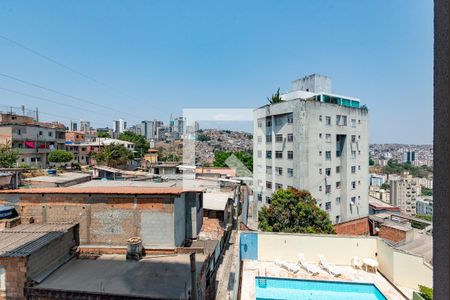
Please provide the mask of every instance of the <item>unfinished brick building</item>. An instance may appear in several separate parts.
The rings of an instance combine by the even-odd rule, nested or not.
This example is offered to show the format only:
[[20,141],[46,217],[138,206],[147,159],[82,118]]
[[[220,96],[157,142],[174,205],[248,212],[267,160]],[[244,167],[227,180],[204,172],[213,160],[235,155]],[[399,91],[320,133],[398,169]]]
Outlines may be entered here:
[[80,244],[92,245],[125,246],[128,238],[135,236],[140,236],[146,249],[168,249],[183,246],[186,240],[196,238],[202,226],[203,208],[202,191],[193,189],[187,190],[177,187],[156,188],[144,187],[99,187],[79,188],[72,187],[68,188],[53,188],[10,190],[0,191],[0,203],[14,206],[22,219],[22,223],[70,222],[79,223],[80,239]]

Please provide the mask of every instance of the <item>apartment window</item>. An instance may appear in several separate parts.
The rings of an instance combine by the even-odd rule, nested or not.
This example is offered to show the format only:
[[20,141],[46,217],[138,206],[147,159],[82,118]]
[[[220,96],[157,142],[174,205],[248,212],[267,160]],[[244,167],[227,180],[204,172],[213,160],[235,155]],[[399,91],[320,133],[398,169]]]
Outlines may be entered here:
[[351,158],[354,159],[356,158],[356,151],[351,151]]
[[352,143],[356,143],[356,135],[351,135],[351,141]]
[[358,121],[358,124],[362,123],[361,122],[360,118]]
[[293,122],[293,114],[291,113],[289,114],[288,114],[287,118],[287,122],[290,124],[294,123]]
[[326,158],[327,160],[331,160],[331,151],[326,151]]
[[319,173],[321,176],[322,172],[322,168],[319,168]]
[[322,122],[322,115],[319,115],[319,121]]
[[342,151],[338,150],[336,152],[336,157],[340,157],[341,156],[341,152]]
[[283,140],[283,135],[281,134],[277,134],[275,135],[276,141],[277,142],[282,142]]
[[335,223],[339,223],[340,221],[340,216],[336,216],[336,220]]
[[359,166],[358,164],[358,170],[362,169],[361,168],[360,164]]
[[351,202],[352,204],[356,204],[356,197],[351,197]]
[[346,126],[347,124],[347,116],[341,115],[337,115],[336,118],[336,125],[341,126]]
[[282,118],[280,117],[276,117],[275,120],[275,125],[277,126],[282,125]]
[[289,160],[292,160],[293,158],[293,151],[287,151],[287,156]]
[[275,188],[276,190],[284,188],[283,187],[283,185],[281,184],[276,183],[275,186]]
[[319,133],[319,137],[321,140],[322,137],[322,133]]
[[266,158],[268,159],[272,159],[272,151],[266,151]]
[[270,119],[267,119],[266,122],[266,127],[271,127],[272,124]]
[[258,128],[262,128],[262,122],[260,121],[258,121]]
[[257,143],[260,144],[262,143],[262,138],[263,137],[259,136],[257,138]]
[[272,189],[272,182],[268,181],[266,181],[266,188],[268,189]]
[[293,134],[291,133],[292,134],[288,134],[287,137],[287,141],[289,142],[293,142]]
[[326,185],[326,191],[324,191],[328,194],[331,193],[331,185]]
[[325,120],[325,124],[327,125],[331,125],[331,117],[330,116],[326,116]]
[[261,203],[262,199],[262,193],[258,193],[257,197],[258,201],[260,201]]
[[322,190],[322,186],[319,186],[319,192],[323,191]]
[[319,151],[319,156],[322,156],[322,151]]
[[270,197],[266,197],[266,202],[267,204],[271,204],[271,198]]
[[340,205],[341,202],[341,198],[340,197],[336,197],[336,205]]
[[260,158],[262,157],[262,152],[263,151],[259,150],[257,152],[257,157]]
[[340,166],[336,166],[336,173],[339,174],[340,172]]
[[48,132],[48,136],[51,137],[52,137],[52,132]]
[[293,172],[295,171],[291,168],[289,168],[287,169],[288,177],[293,177]]
[[283,169],[280,167],[276,167],[275,170],[276,175],[277,175],[281,176],[283,173]]
[[270,134],[266,135],[266,142],[272,142],[272,136],[273,135]]
[[362,184],[360,183],[362,182],[358,181],[358,185]]
[[39,131],[39,135],[42,136],[43,134],[43,132],[41,131]]
[[353,181],[351,183],[351,188],[354,189],[356,188],[356,183],[357,182]]
[[356,126],[356,119],[351,119],[351,127],[355,128]]
[[18,129],[18,135],[21,135],[21,129]]
[[331,143],[331,134],[326,134],[325,137],[325,141],[329,143]]
[[326,168],[325,171],[326,176],[330,176],[331,174],[331,168]]
[[261,179],[258,179],[258,183],[257,183],[259,187],[262,187],[263,186],[262,181]]
[[352,174],[356,173],[356,166],[351,166],[351,172]]
[[326,211],[330,211],[331,209],[331,202],[326,202],[325,205],[325,209]]
[[276,151],[275,154],[275,158],[278,159],[282,159],[283,155],[281,154],[284,152],[280,151]]
[[266,166],[266,174],[271,174],[272,172],[272,166]]
[[340,189],[341,185],[341,182],[336,182],[336,189]]
[[359,151],[358,149],[358,155],[362,154],[361,153],[360,149]]

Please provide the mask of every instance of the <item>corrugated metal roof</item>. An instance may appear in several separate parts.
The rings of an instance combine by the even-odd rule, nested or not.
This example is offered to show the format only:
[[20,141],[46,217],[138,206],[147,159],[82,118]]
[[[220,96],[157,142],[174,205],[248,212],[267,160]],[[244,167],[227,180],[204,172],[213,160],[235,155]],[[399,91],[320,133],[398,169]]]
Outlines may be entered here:
[[6,190],[0,190],[0,194],[118,194],[133,195],[137,194],[142,195],[178,195],[184,192],[202,192],[204,189],[198,189],[194,188],[190,189],[184,189],[180,187],[69,187],[67,188],[44,188],[28,189]]
[[0,257],[14,257],[27,256],[37,250],[48,244],[48,243],[61,236],[70,228],[75,225],[67,223],[54,223],[52,224],[23,224],[12,228],[8,228],[0,231]]

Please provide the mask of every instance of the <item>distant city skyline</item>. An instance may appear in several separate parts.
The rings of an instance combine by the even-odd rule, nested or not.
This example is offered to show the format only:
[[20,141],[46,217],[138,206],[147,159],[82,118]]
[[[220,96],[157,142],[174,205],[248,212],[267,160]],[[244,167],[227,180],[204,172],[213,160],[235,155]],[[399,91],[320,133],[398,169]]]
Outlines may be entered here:
[[156,2],[138,1],[130,3],[78,1],[74,3],[47,1],[4,2],[0,8],[0,53],[2,57],[0,77],[0,105],[13,106],[39,107],[41,120],[62,122],[68,126],[71,121],[88,120],[93,128],[111,126],[112,121],[122,118],[131,126],[145,120],[159,119],[166,123],[170,116],[182,116],[183,108],[256,108],[266,104],[266,100],[279,86],[282,92],[289,92],[291,80],[313,73],[327,75],[333,78],[333,92],[359,98],[369,109],[369,143],[432,144],[432,125],[433,3],[429,1],[339,1],[323,1],[243,2]]

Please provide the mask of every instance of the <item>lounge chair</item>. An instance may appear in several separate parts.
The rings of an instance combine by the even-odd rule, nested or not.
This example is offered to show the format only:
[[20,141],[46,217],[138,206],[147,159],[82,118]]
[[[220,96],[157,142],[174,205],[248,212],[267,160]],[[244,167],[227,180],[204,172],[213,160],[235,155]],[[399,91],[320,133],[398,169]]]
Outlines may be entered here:
[[329,263],[324,255],[319,255],[319,265],[326,271],[330,274],[336,277],[340,276],[341,274],[342,273],[338,271],[335,266],[334,266]]
[[298,255],[298,264],[303,268],[309,273],[313,275],[315,275],[319,274],[320,268],[317,267],[317,266],[307,262],[305,257],[304,254],[300,253]]
[[289,263],[285,261],[278,259],[275,262],[276,265],[289,271],[290,272],[295,274],[295,273],[299,272],[300,268],[297,264],[291,263]]
[[358,256],[354,256],[351,261],[351,263],[352,267],[356,268],[361,269],[363,265],[363,263],[359,257]]

